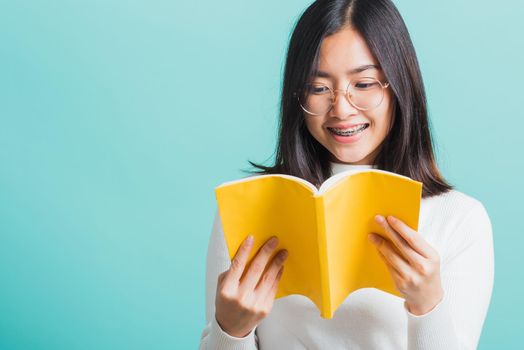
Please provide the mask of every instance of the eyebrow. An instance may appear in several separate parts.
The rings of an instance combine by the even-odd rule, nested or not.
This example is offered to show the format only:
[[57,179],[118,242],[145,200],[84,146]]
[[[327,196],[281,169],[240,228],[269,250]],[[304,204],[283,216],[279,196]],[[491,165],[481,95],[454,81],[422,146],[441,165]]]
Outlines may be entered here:
[[[354,74],[362,72],[369,69],[374,69],[378,70],[380,69],[377,65],[369,64],[368,65],[364,65],[351,69],[346,72],[346,74]],[[315,76],[323,78],[327,78],[331,77],[327,72],[323,72],[323,71],[318,70],[314,73],[314,77]]]

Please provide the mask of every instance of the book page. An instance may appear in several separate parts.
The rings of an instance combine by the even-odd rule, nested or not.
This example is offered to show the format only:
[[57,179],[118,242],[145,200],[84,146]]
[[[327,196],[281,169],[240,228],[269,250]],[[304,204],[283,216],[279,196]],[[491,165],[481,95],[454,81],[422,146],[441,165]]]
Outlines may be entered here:
[[231,183],[216,188],[216,196],[230,258],[233,258],[241,243],[250,234],[254,234],[255,242],[249,259],[251,260],[260,247],[273,235],[279,237],[279,245],[276,251],[280,249],[287,249],[289,253],[276,297],[278,298],[291,294],[299,294],[309,297],[320,310],[321,300],[321,294],[316,217],[313,194],[310,189],[294,180],[279,176],[262,176],[257,178],[253,177],[248,181],[243,181]]
[[276,177],[291,180],[289,181],[294,181],[310,190],[311,192],[316,193],[318,189],[312,184],[306,180],[295,176],[283,174],[264,174],[266,175],[261,175],[249,176],[244,178],[226,182],[218,186],[217,188],[229,186],[240,183],[250,181],[255,181],[262,178],[272,177]]
[[357,173],[368,172],[373,172],[386,174],[406,179],[411,180],[409,177],[379,169],[374,169],[366,168],[364,169],[357,169],[347,170],[334,175],[324,181],[316,193],[319,195],[325,194],[324,193],[334,187],[342,180],[347,177]]
[[331,307],[334,311],[346,298],[350,293],[360,288],[373,287],[395,295],[400,296],[386,267],[377,252],[375,247],[368,241],[368,233],[375,232],[385,235],[384,231],[374,220],[375,214],[388,215],[394,215],[417,231],[418,227],[420,204],[423,184],[402,176],[394,176],[387,172],[373,171],[367,171],[347,177],[325,194],[324,201],[327,243]]

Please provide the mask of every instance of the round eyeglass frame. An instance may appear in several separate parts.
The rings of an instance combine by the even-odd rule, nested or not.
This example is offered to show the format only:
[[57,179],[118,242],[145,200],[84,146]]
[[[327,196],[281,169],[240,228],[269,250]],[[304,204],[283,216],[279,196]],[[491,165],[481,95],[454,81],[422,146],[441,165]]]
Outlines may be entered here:
[[[363,108],[356,105],[351,99],[351,95],[349,89],[352,82],[350,81],[347,86],[345,92],[344,90],[334,89],[331,88],[325,84],[319,83],[315,85],[320,85],[325,87],[329,89],[331,93],[332,97],[332,102],[330,107],[324,112],[319,114],[313,113],[307,110],[302,104],[300,100],[300,95],[301,89],[299,92],[295,92],[294,94],[301,108],[307,113],[314,116],[319,116],[328,113],[332,109],[335,102],[336,95],[337,91],[344,92],[344,95],[351,105],[357,109],[363,111],[367,111],[378,107],[382,102],[384,98],[384,90],[390,86],[389,82],[382,83],[380,80],[372,77],[363,77],[360,79],[370,79],[378,82],[381,88],[382,95],[380,100],[375,106],[367,108]],[[312,85],[316,83],[310,84]]]

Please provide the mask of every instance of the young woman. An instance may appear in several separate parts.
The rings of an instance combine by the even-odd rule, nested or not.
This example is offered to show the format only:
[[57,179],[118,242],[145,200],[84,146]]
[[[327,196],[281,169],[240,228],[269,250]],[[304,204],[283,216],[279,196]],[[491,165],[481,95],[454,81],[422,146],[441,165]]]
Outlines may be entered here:
[[391,0],[321,0],[312,3],[297,22],[289,45],[282,92],[279,142],[274,166],[268,167],[251,163],[263,173],[282,173],[297,176],[319,185],[330,176],[344,170],[356,168],[378,168],[404,175],[424,183],[418,233],[397,219],[379,215],[375,218],[387,231],[387,240],[370,233],[370,243],[375,245],[403,298],[372,288],[361,289],[349,295],[331,319],[322,319],[315,305],[304,296],[295,295],[274,299],[288,252],[278,249],[277,238],[270,239],[257,253],[251,265],[245,266],[253,243],[248,237],[230,261],[218,212],[215,219],[208,249],[206,284],[206,325],[201,338],[200,349],[473,349],[477,346],[491,297],[494,275],[494,260],[491,223],[482,202],[453,189],[443,178],[436,167],[428,121],[424,88],[415,52],[404,22]]

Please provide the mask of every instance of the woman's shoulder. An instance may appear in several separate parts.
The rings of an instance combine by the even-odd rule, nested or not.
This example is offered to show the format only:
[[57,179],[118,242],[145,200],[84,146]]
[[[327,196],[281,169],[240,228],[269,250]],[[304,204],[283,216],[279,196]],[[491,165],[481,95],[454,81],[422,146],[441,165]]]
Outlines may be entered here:
[[484,205],[481,200],[473,196],[474,195],[467,194],[456,189],[452,189],[444,193],[424,199],[429,205],[435,208],[438,207],[445,209],[452,210],[456,214],[460,212],[466,213],[475,210],[485,209]]
[[485,226],[490,226],[490,219],[486,208],[480,199],[469,194],[453,189],[444,193],[424,199],[421,204],[421,217],[430,225],[438,226],[442,229],[447,228],[456,228],[460,226],[470,226],[476,222]]
[[420,221],[419,230],[424,233],[429,241],[442,252],[446,251],[446,258],[455,250],[448,251],[449,246],[457,249],[461,249],[476,242],[490,242],[492,239],[492,225],[487,211],[483,203],[478,198],[455,189],[453,189],[439,195],[424,199],[421,204]]

